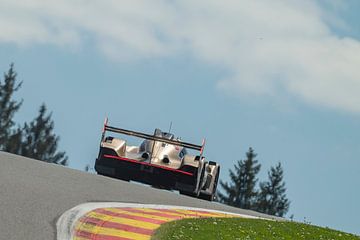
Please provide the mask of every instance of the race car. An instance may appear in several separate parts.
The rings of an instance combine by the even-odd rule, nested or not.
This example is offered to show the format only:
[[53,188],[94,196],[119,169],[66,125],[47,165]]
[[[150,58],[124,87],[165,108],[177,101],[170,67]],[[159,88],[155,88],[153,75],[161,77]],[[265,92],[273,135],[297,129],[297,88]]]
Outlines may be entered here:
[[[154,186],[154,187],[171,190],[177,190],[182,194],[211,201],[214,200],[220,172],[220,166],[215,162],[206,160],[203,156],[205,141],[200,145],[185,142],[175,137],[173,133],[164,132],[156,128],[153,135],[114,127],[108,125],[108,121],[106,118],[103,129],[98,157],[95,163],[95,169],[98,174],[107,176],[127,181],[136,181]],[[126,140],[111,136],[107,136],[106,132],[110,132],[127,135],[144,139],[139,146],[132,146],[128,145]],[[187,152],[193,150],[200,152],[198,155],[192,155]]]

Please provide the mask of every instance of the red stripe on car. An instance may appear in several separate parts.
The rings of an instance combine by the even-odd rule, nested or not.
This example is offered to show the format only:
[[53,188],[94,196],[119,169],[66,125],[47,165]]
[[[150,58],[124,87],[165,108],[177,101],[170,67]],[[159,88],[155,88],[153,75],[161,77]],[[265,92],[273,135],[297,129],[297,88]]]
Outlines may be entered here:
[[122,157],[110,155],[105,154],[104,157],[106,158],[110,158],[125,161],[142,165],[151,166],[157,168],[159,168],[170,171],[181,173],[186,175],[193,176],[193,174],[188,172],[176,169],[173,169],[168,167],[160,166],[144,162],[140,162],[136,160]]

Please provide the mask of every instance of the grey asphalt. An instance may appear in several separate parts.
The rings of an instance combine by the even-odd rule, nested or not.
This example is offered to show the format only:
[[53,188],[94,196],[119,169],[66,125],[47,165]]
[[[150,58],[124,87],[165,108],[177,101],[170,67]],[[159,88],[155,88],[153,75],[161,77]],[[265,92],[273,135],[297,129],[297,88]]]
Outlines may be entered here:
[[29,240],[51,240],[56,239],[56,230],[55,225],[58,217],[67,210],[79,204],[87,202],[102,202],[107,201],[141,203],[175,205],[205,208],[264,217],[268,216],[251,211],[226,206],[218,203],[213,203],[177,194],[179,193],[156,189],[149,186],[126,182],[106,177],[71,169],[53,164],[50,164],[11,154],[0,152],[0,240],[10,240],[14,239]]

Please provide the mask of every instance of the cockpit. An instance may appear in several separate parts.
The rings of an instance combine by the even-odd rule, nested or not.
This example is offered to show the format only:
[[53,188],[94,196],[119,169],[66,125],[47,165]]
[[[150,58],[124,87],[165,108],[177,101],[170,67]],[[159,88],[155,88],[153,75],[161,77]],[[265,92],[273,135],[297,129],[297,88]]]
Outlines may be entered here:
[[171,140],[174,140],[175,138],[174,134],[169,133],[165,132],[163,132],[159,129],[155,129],[155,133],[154,134],[155,136]]

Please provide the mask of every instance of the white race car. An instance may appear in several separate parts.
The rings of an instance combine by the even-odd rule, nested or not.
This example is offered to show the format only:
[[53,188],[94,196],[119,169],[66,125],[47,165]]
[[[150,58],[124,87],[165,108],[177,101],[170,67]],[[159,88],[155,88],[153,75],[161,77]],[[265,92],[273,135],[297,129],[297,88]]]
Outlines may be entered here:
[[[205,199],[211,201],[215,198],[217,185],[220,171],[220,166],[215,162],[205,160],[203,153],[205,142],[204,140],[202,145],[197,145],[181,141],[172,134],[156,129],[153,135],[122,129],[109,126],[106,119],[104,125],[100,146],[99,154],[95,164],[95,170],[99,174],[116,178],[128,181],[131,180],[148,184],[160,188],[177,190],[182,194]],[[106,135],[106,131],[137,137],[144,139],[140,146],[128,146],[125,140]],[[189,155],[187,149],[199,151],[199,155]]]

